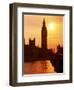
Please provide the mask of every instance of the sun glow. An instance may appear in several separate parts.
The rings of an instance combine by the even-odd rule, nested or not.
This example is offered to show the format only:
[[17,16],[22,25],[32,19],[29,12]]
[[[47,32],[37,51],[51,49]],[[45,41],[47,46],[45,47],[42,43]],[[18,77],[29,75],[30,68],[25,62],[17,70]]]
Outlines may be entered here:
[[56,25],[52,22],[51,21],[48,25],[48,29],[50,30],[54,30],[55,26]]

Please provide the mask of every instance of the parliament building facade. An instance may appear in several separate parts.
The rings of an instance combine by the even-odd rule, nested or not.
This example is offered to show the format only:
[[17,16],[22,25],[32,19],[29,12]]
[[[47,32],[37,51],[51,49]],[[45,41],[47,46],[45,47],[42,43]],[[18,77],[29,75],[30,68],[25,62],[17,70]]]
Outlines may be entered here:
[[24,56],[26,60],[31,60],[29,59],[33,60],[34,58],[34,60],[38,59],[49,58],[49,57],[52,53],[52,49],[48,49],[47,46],[47,30],[46,26],[45,19],[43,19],[43,23],[41,33],[41,48],[37,47],[35,44],[35,37],[33,40],[29,39],[29,45],[26,45],[25,43],[25,39],[24,42]]

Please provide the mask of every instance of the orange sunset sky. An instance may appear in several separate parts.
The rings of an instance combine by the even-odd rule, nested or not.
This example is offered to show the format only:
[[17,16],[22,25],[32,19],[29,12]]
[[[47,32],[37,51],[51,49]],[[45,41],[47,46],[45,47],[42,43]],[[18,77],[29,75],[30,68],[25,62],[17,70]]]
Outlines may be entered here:
[[41,33],[43,22],[44,17],[45,19],[47,30],[47,47],[49,48],[56,49],[56,48],[59,43],[62,47],[63,45],[63,16],[59,16],[47,15],[43,16],[45,15],[24,15],[24,32],[25,44],[29,44],[29,38],[33,39],[34,38],[35,38],[35,42],[36,46],[41,47]]

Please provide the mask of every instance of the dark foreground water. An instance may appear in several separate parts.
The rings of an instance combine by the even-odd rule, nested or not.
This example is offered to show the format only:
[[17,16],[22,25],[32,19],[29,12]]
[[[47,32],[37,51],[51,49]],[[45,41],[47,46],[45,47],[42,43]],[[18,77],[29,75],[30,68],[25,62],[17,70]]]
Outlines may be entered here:
[[48,73],[54,73],[55,72],[54,67],[53,67],[51,62],[50,61],[50,60],[41,61],[39,60],[37,61],[29,62],[25,62],[24,65],[24,74],[35,74]]

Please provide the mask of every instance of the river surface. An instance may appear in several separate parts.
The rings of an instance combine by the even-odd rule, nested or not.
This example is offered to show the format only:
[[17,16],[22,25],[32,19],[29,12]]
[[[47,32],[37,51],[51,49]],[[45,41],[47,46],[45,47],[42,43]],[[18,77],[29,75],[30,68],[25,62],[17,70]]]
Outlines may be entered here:
[[53,66],[51,62],[50,61],[50,60],[41,61],[43,60],[40,61],[40,60],[36,61],[30,62],[25,62],[24,65],[24,74],[35,74],[48,73],[54,73],[55,71]]

